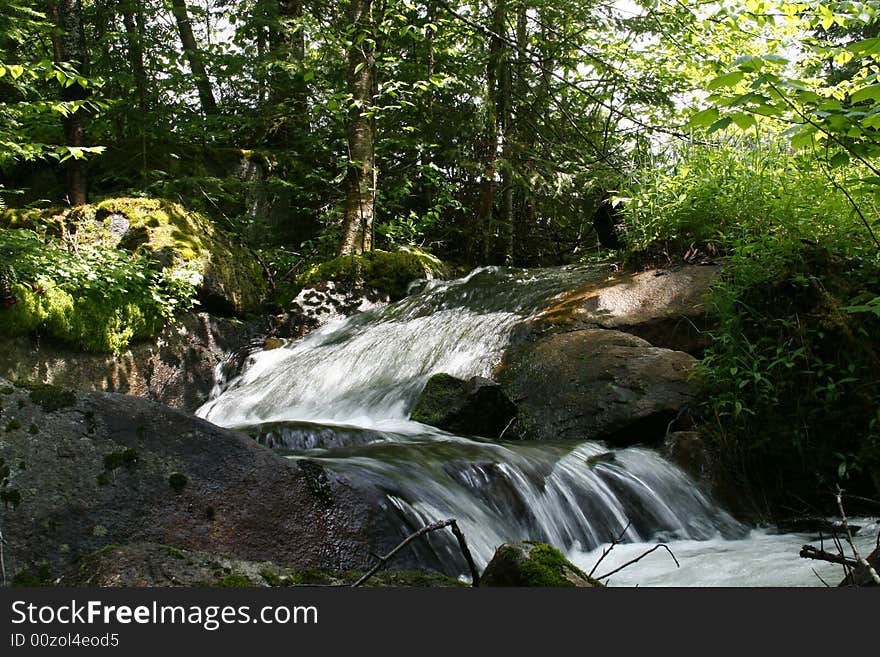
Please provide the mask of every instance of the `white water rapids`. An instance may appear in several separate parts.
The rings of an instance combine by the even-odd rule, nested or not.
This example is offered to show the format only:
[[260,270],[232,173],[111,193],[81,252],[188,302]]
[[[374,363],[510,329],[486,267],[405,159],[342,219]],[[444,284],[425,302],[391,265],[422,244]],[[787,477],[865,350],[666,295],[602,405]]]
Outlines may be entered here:
[[[611,577],[611,584],[652,586],[805,586],[822,584],[814,569],[832,585],[840,581],[840,566],[798,559],[800,546],[817,537],[744,528],[700,490],[686,474],[649,448],[610,449],[598,442],[494,442],[452,435],[407,419],[421,390],[430,375],[443,372],[461,378],[488,376],[499,361],[517,324],[566,288],[607,275],[607,269],[565,268],[530,270],[482,268],[457,281],[429,283],[425,291],[386,307],[329,324],[284,348],[254,353],[245,371],[197,413],[218,425],[243,428],[294,458],[318,459],[329,469],[366,479],[386,494],[386,510],[399,526],[401,536],[438,519],[456,517],[480,566],[485,566],[500,543],[525,539],[544,540],[561,549],[588,573],[612,539],[624,537],[596,570],[597,576],[608,572],[662,541],[672,549],[681,566],[660,550]],[[433,534],[413,546],[420,563],[447,573],[464,572],[464,562],[452,538]],[[877,526],[866,526],[857,539],[867,555]]]

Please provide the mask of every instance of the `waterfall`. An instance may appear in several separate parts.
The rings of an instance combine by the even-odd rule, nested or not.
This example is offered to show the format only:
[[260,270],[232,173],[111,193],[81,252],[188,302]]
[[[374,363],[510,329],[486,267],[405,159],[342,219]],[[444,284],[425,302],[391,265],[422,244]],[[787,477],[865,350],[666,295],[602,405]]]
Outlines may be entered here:
[[[255,354],[242,374],[197,412],[214,423],[247,431],[262,442],[295,458],[317,459],[330,469],[367,479],[386,494],[385,510],[399,527],[401,537],[435,520],[456,517],[481,567],[485,565],[502,542],[527,539],[544,540],[565,551],[581,566],[614,540],[637,546],[660,540],[717,547],[747,541],[749,531],[710,500],[687,475],[649,448],[611,449],[596,441],[536,442],[495,442],[450,434],[407,419],[427,378],[440,371],[462,378],[491,375],[518,324],[572,286],[608,277],[609,270],[598,266],[527,270],[487,267],[456,281],[430,281],[423,291],[394,304],[325,325],[294,344]],[[464,562],[452,538],[436,532],[413,546],[422,565],[464,574]]]

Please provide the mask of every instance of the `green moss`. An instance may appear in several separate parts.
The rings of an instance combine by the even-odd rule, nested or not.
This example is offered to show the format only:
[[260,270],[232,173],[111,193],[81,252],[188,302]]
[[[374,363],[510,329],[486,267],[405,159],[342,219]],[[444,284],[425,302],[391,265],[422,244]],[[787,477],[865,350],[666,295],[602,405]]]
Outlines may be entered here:
[[18,420],[14,418],[8,422],[5,428],[6,432],[11,432],[17,430],[21,428],[21,424]]
[[167,554],[175,559],[184,560],[187,558],[184,552],[176,548],[168,546],[166,549]]
[[264,570],[259,573],[269,586],[274,587],[280,587],[289,586],[290,583],[290,579],[286,577],[278,575],[268,570]]
[[439,426],[443,421],[452,405],[459,400],[463,386],[463,381],[445,373],[439,373],[431,376],[424,388],[412,413],[411,420],[433,426]]
[[576,587],[580,582],[599,587],[604,586],[599,582],[591,578],[569,562],[559,550],[545,543],[528,541],[518,544],[505,544],[499,548],[483,575],[481,582],[488,586],[545,587]]
[[240,574],[231,574],[224,577],[217,582],[217,585],[221,587],[248,588],[254,585],[248,577]]
[[110,474],[106,470],[101,472],[96,476],[96,480],[99,486],[104,486],[108,485],[112,482],[112,478]]
[[27,388],[30,392],[29,397],[32,402],[38,404],[46,412],[52,412],[75,405],[76,400],[76,396],[74,392],[59,386],[49,384],[18,381],[17,385]]
[[169,477],[169,484],[172,489],[177,493],[181,493],[186,486],[188,482],[187,478],[184,474],[180,473],[172,473]]
[[320,282],[331,281],[354,286],[364,286],[386,292],[393,301],[406,296],[408,287],[411,282],[426,275],[438,273],[443,266],[439,260],[421,252],[406,251],[388,252],[377,250],[367,254],[341,256],[316,266],[305,272],[297,281],[300,289]]
[[32,422],[28,429],[29,434],[34,434],[34,435],[39,433],[39,426]]
[[103,463],[106,471],[112,471],[123,466],[131,468],[138,462],[138,454],[133,448],[127,448],[123,450],[115,450],[104,455]]
[[53,585],[53,575],[52,570],[48,563],[44,562],[36,565],[34,570],[24,569],[16,573],[12,581],[12,587],[44,587]]
[[17,489],[5,488],[0,491],[0,499],[3,503],[5,508],[12,507],[13,510],[21,503],[22,499],[20,492]]
[[7,395],[14,393],[14,388],[10,386],[6,386],[1,388],[0,389],[0,394]]

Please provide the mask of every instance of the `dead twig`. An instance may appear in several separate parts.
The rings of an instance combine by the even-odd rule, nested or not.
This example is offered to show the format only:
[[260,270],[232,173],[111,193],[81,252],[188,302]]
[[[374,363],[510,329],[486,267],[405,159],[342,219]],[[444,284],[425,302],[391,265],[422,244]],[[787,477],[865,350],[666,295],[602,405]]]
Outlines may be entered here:
[[[851,533],[842,503],[842,496],[843,492],[838,485],[837,490],[836,499],[841,516],[843,526],[846,532],[847,538],[856,561],[859,565],[866,569],[875,583],[880,586],[880,576],[870,563],[859,554]],[[853,577],[850,582],[856,582]],[[880,246],[880,241],[877,245]]]
[[629,566],[634,564],[655,551],[662,548],[666,550],[672,558],[678,568],[680,565],[672,550],[665,544],[658,544],[635,558],[606,574],[596,578],[596,579],[600,581],[607,578]]
[[351,586],[358,587],[362,585],[392,560],[397,553],[418,538],[431,532],[450,527],[468,564],[472,578],[472,586],[476,588],[479,584],[479,575],[463,534],[457,524],[456,519],[449,519],[432,523],[416,531],[408,536],[385,556],[379,557],[379,562],[375,565]]
[[612,539],[612,543],[606,548],[587,576],[592,577],[598,567],[602,562],[611,552],[616,545],[620,543],[631,525],[631,521],[628,521],[623,530],[618,537]]

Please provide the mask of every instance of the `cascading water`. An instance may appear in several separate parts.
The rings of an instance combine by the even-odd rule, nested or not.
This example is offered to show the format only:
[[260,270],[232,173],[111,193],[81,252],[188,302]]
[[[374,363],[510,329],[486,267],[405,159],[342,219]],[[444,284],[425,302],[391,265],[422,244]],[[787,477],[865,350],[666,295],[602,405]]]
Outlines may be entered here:
[[[582,283],[607,277],[607,268],[560,268],[541,270],[482,268],[457,281],[428,283],[425,290],[387,307],[328,324],[286,348],[256,353],[243,373],[197,413],[216,424],[241,428],[294,458],[319,459],[330,469],[366,478],[386,494],[386,511],[397,521],[402,536],[435,520],[456,517],[480,566],[484,566],[500,543],[524,539],[543,540],[569,552],[570,558],[589,571],[609,541],[621,538],[628,546],[618,546],[607,565],[651,541],[670,541],[703,559],[701,551],[724,553],[725,568],[737,569],[728,552],[747,553],[755,537],[715,504],[681,471],[648,448],[609,449],[599,442],[503,443],[456,436],[407,420],[419,393],[430,375],[442,372],[461,378],[488,374],[499,361],[516,325],[562,291]],[[463,574],[464,562],[451,536],[434,534],[414,545],[420,563]],[[683,579],[676,579],[674,564],[654,561],[648,562],[665,575],[651,574],[653,584],[706,584],[715,582],[699,566]],[[721,581],[725,584],[750,584],[747,569]],[[791,536],[792,555],[809,537]],[[819,583],[789,577],[776,585]]]

